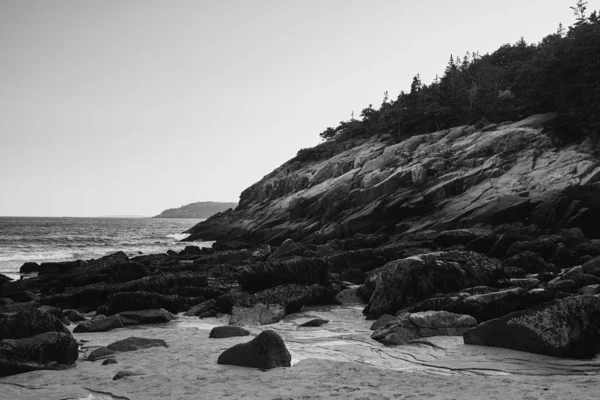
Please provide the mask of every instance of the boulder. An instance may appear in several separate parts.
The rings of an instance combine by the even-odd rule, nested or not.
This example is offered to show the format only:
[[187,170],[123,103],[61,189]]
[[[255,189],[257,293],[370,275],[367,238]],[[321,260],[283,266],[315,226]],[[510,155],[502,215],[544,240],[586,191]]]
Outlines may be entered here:
[[318,327],[323,325],[330,322],[328,321],[330,320],[318,319],[315,319],[308,321],[298,326],[301,327]]
[[199,304],[192,307],[183,315],[187,316],[197,316],[215,308],[216,308],[217,303],[215,299],[211,299]]
[[36,294],[28,291],[18,291],[6,295],[6,297],[11,299],[16,302],[20,302],[39,301],[40,299],[39,295]]
[[77,311],[72,309],[66,309],[68,310],[63,310],[63,316],[67,318],[68,321],[73,322],[78,322],[85,321],[85,317]]
[[213,328],[209,334],[209,338],[224,338],[240,336],[246,336],[250,334],[250,332],[242,327],[234,326],[221,326]]
[[47,332],[32,337],[16,339],[4,339],[0,341],[0,377],[36,370],[53,369],[65,369],[73,367],[78,357],[78,346],[76,341],[70,333],[58,332]]
[[376,330],[382,328],[395,319],[396,317],[392,315],[386,314],[385,314],[380,317],[374,322],[372,324],[370,328],[370,330]]
[[493,284],[501,273],[500,262],[477,253],[465,251],[452,251],[424,254],[390,262],[384,266],[377,281],[376,288],[367,306],[362,313],[374,319],[386,313],[393,314],[398,310],[439,293],[452,293],[468,287]]
[[524,311],[515,312],[498,319],[488,321],[466,332],[463,336],[465,344],[471,344],[507,348],[557,357],[576,358],[594,358],[600,348],[600,299],[594,296],[577,296],[551,301]]
[[352,304],[364,304],[365,302],[362,296],[358,287],[354,288],[351,287],[343,290],[336,294],[335,301],[341,304],[347,305]]
[[216,304],[220,312],[225,313],[230,313],[234,305],[240,300],[249,296],[249,293],[242,291],[237,290],[233,290],[216,298]]
[[101,359],[114,355],[115,351],[111,350],[110,350],[106,347],[99,347],[88,354],[87,359],[89,361],[95,361],[99,359]]
[[291,367],[291,356],[280,336],[272,330],[267,330],[262,332],[250,342],[238,344],[224,351],[218,358],[218,364],[223,364],[241,366],[264,369],[270,369],[278,367]]
[[167,344],[164,340],[160,339],[152,339],[136,337],[131,337],[112,343],[107,346],[108,349],[117,352],[121,352],[136,351],[142,349],[154,347],[163,347],[168,348]]
[[229,324],[232,325],[262,325],[275,323],[284,318],[286,314],[285,307],[279,304],[268,304],[258,303],[251,306],[239,306],[237,305],[233,307]]
[[48,313],[36,309],[32,309],[9,315],[0,315],[0,339],[15,339],[31,337],[48,332],[58,332],[70,334],[69,330],[62,323],[59,319]]
[[112,315],[112,316],[101,319],[94,321],[86,321],[79,324],[74,328],[73,332],[104,332],[123,327],[124,323],[119,315]]
[[502,265],[506,268],[510,267],[514,267],[519,268],[530,274],[551,271],[551,269],[547,263],[540,254],[535,252],[529,251],[526,251],[516,254],[509,258],[503,261]]
[[38,263],[34,262],[26,262],[20,267],[19,272],[23,274],[27,274],[32,273],[39,272],[40,265]]
[[439,336],[459,336],[477,325],[477,322],[472,316],[456,314],[444,311],[426,311],[428,312],[410,313],[402,314],[395,318],[384,326],[377,329],[371,336],[371,338],[385,344],[404,344],[408,341],[424,337]]
[[85,264],[85,261],[77,260],[76,261],[56,262],[49,262],[41,263],[38,268],[38,276],[49,275],[57,275],[70,273],[75,268]]
[[118,315],[122,321],[124,325],[136,325],[145,324],[166,323],[176,319],[176,316],[167,311],[163,309],[146,309],[148,310],[126,311],[120,312]]

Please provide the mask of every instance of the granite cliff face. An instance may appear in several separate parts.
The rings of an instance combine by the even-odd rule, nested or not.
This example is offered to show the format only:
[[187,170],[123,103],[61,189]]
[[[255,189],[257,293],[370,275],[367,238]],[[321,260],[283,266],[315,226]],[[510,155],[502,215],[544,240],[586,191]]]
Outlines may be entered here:
[[548,231],[577,225],[590,237],[599,237],[600,226],[591,222],[600,218],[600,162],[586,150],[586,143],[557,149],[543,132],[543,126],[553,119],[553,114],[533,116],[518,122],[498,126],[494,124],[478,129],[473,126],[464,126],[428,134],[414,136],[390,146],[380,137],[340,143],[326,142],[312,149],[301,151],[298,156],[278,168],[242,193],[237,209],[218,214],[192,228],[188,240],[226,240],[238,239],[279,244],[288,238],[319,243],[330,239],[350,236],[354,234],[379,232],[388,234],[497,225],[512,222],[532,223]]

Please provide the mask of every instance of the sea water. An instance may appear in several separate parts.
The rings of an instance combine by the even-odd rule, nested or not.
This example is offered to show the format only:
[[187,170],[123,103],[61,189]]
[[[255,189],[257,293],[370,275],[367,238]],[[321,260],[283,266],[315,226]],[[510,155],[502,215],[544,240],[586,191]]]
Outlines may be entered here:
[[[72,261],[79,259],[89,260],[98,258],[121,250],[130,256],[145,254],[163,253],[170,249],[178,252],[191,243],[179,242],[189,235],[181,233],[203,220],[197,219],[116,218],[62,218],[40,217],[0,217],[0,272],[13,278],[18,277],[19,268],[26,262]],[[198,242],[193,245],[210,247],[213,242]]]

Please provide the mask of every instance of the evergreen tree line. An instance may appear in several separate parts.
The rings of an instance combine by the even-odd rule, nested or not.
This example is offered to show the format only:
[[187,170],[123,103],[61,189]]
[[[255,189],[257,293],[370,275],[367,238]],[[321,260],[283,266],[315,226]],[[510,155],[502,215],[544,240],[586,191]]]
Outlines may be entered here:
[[328,128],[319,135],[325,140],[336,136],[340,140],[372,136],[378,134],[390,134],[392,138],[399,140],[408,136],[435,131],[461,125],[514,120],[538,113],[555,112],[559,114],[550,130],[557,142],[562,144],[576,141],[600,128],[600,17],[596,11],[587,16],[585,1],[580,0],[573,8],[576,18],[574,25],[565,30],[560,24],[556,33],[548,35],[539,44],[528,44],[522,39],[517,43],[504,45],[492,53],[481,56],[477,53],[467,54],[463,58],[451,56],[443,74],[428,85],[422,83],[419,75],[414,76],[409,93],[402,92],[395,101],[389,101],[387,91],[379,110],[369,106],[361,111],[359,120],[353,117],[348,121],[343,121],[335,128]]

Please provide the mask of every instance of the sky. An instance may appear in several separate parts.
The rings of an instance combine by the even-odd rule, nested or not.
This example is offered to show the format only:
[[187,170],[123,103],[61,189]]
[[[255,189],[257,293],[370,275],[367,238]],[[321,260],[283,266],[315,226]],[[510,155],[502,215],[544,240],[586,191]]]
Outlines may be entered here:
[[[237,201],[241,192],[303,149],[320,143],[319,133],[371,105],[380,106],[385,90],[394,100],[401,90],[409,90],[412,77],[418,73],[425,84],[442,73],[451,54],[463,56],[468,51],[484,54],[523,37],[533,43],[556,31],[559,21],[568,27],[574,20],[569,0],[514,0],[492,1],[470,0],[161,0],[0,0],[0,216],[57,216],[156,215],[165,209],[199,201]],[[588,10],[600,10],[600,0],[588,0]]]

